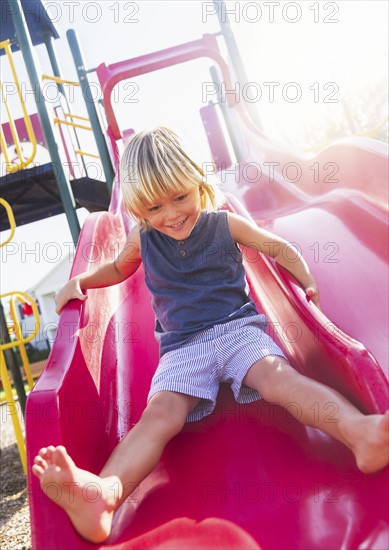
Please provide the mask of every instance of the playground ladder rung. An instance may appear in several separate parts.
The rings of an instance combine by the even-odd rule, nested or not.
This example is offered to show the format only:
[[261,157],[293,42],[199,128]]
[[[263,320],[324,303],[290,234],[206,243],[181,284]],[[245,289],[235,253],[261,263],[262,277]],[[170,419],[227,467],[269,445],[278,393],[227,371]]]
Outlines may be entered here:
[[97,155],[89,153],[79,150],[75,150],[75,153],[80,155],[83,156],[88,156],[94,158],[99,159],[101,158]]
[[89,122],[89,118],[76,115],[75,115],[71,113],[64,113],[65,118],[73,118],[78,120],[82,120],[88,122]]
[[59,78],[59,77],[43,74],[42,76],[42,80],[50,80],[60,84],[68,84],[74,86],[79,86],[81,85],[77,82],[72,81],[64,79]]
[[54,118],[54,123],[59,125],[62,124],[70,126],[77,128],[84,129],[90,131],[92,131],[92,128],[87,126],[82,125],[57,118]]

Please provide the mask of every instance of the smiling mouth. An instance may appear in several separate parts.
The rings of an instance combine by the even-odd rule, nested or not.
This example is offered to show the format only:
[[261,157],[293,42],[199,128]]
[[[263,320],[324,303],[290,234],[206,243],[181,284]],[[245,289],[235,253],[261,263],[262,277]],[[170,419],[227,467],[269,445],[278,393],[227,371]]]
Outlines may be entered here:
[[176,224],[174,224],[167,226],[168,228],[173,230],[177,230],[183,227],[186,222],[188,218],[188,217],[182,221]]

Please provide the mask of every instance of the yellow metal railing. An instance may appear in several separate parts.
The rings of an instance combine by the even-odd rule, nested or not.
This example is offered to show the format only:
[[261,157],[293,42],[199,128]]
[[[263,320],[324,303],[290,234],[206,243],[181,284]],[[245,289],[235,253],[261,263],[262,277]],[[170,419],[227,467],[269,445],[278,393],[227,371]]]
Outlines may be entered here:
[[4,49],[9,63],[16,88],[21,107],[22,107],[23,117],[29,140],[32,144],[32,153],[24,159],[23,154],[22,147],[12,113],[7,101],[7,97],[4,93],[2,82],[0,80],[0,90],[4,106],[7,113],[8,120],[18,161],[16,163],[9,158],[5,136],[2,127],[0,134],[0,140],[1,148],[3,152],[5,160],[7,173],[11,173],[23,169],[30,165],[35,157],[37,148],[36,145],[36,139],[30,118],[27,111],[23,98],[12,55],[10,39],[0,42],[0,49]]
[[[13,325],[9,327],[9,332],[13,333],[15,339],[10,342],[0,343],[0,377],[4,389],[5,397],[9,412],[11,416],[21,461],[24,472],[26,473],[26,450],[25,443],[16,405],[12,391],[12,387],[7,368],[4,351],[15,347],[19,348],[21,358],[30,390],[33,388],[33,379],[25,345],[33,339],[39,331],[40,327],[40,319],[38,309],[34,298],[24,292],[8,292],[0,296],[0,300],[4,298],[11,297],[10,302],[10,314]],[[16,299],[23,304],[30,304],[32,309],[35,321],[35,327],[31,334],[26,337],[23,336],[22,330],[16,309]],[[10,235],[0,246],[2,247],[9,243],[14,234],[16,225],[12,209],[8,202],[0,197],[0,202],[6,210],[10,225],[11,231]]]
[[55,82],[61,84],[66,84],[71,85],[77,87],[81,85],[78,82],[74,81],[67,80],[51,75],[44,74],[41,76],[42,80],[47,80]]
[[9,243],[12,239],[14,235],[16,227],[15,219],[13,213],[13,211],[9,203],[5,200],[1,198],[0,199],[0,204],[5,208],[8,218],[11,232],[10,233],[10,234],[6,240],[0,244],[0,248],[1,247]]
[[54,123],[56,124],[60,124],[74,127],[75,128],[84,129],[90,131],[91,131],[91,128],[90,127],[75,123],[71,121],[63,120],[56,117],[54,119]]
[[[26,474],[26,451],[25,442],[13,394],[5,359],[4,351],[15,347],[19,347],[29,384],[30,388],[32,388],[33,383],[25,346],[29,342],[35,337],[39,330],[40,324],[39,313],[34,298],[23,292],[9,292],[0,296],[1,299],[11,296],[11,316],[14,323],[12,328],[15,333],[16,340],[9,342],[0,344],[0,375],[4,389],[8,408],[11,415],[18,448],[23,469]],[[15,299],[23,303],[27,303],[31,305],[35,320],[35,329],[27,337],[23,337],[20,323],[17,317],[15,305]]]
[[[22,96],[21,89],[12,56],[11,43],[10,39],[0,42],[0,48],[5,51],[13,77],[20,104],[22,108],[23,118],[27,132],[28,138],[32,145],[32,150],[29,156],[24,157],[23,153],[22,144],[15,123],[15,118],[7,101],[7,97],[1,81],[0,82],[0,93],[2,102],[6,111],[10,130],[12,135],[13,143],[15,147],[16,159],[11,158],[8,152],[8,148],[3,129],[0,130],[0,145],[4,156],[7,173],[12,173],[23,169],[29,166],[33,161],[36,155],[37,149],[37,143],[35,133]],[[76,120],[89,122],[88,118],[78,116],[71,113],[65,113],[65,120],[55,117],[53,122],[58,125],[64,125],[89,131],[93,131],[91,127],[73,121]],[[54,76],[43,74],[41,78],[44,81],[52,81],[58,84],[65,84],[76,87],[81,85],[77,82]],[[83,151],[79,148],[75,148],[75,154],[99,159],[100,157],[97,155]]]
[[[74,120],[79,120],[85,122],[89,122],[88,118],[72,114],[73,113],[64,113],[65,120],[61,119],[57,117],[54,118],[54,123],[58,125],[63,125],[71,127],[89,131],[93,131],[91,127],[81,124],[74,122]],[[67,84],[71,86],[79,87],[81,85],[77,82],[67,80],[57,77],[45,74],[41,76],[43,80],[47,80],[55,82],[59,84]],[[79,149],[75,149],[75,153],[81,156],[87,156],[98,159],[100,158],[99,156],[83,151]]]
[[[23,304],[31,303],[31,301],[27,302],[25,298],[21,294],[16,292],[12,296],[10,302],[10,314],[13,324],[13,325],[9,327],[9,332],[14,334],[16,338],[16,344],[19,350],[30,391],[32,390],[34,384],[31,371],[30,364],[24,342],[23,341],[23,335],[19,319],[16,310],[16,300],[19,300]],[[34,315],[36,323],[35,322],[34,336],[39,331],[40,325],[39,312],[37,317]],[[34,304],[36,306],[35,301]]]

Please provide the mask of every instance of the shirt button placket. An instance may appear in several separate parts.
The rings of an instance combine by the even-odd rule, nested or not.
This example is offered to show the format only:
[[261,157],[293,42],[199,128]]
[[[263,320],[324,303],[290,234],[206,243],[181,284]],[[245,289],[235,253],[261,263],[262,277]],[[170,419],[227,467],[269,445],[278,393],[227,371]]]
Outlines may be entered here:
[[186,251],[181,247],[183,247],[185,243],[186,242],[182,240],[177,242],[180,248],[179,251],[179,256],[182,258],[186,257]]

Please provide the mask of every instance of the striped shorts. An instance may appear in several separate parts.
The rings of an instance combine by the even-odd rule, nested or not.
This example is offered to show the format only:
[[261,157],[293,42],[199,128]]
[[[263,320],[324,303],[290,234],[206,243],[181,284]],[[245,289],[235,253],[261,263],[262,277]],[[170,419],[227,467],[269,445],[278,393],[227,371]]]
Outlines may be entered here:
[[197,397],[201,399],[197,406],[187,416],[186,422],[196,421],[212,413],[215,406],[220,383],[230,383],[235,399],[239,403],[248,403],[261,399],[259,392],[242,384],[243,379],[252,365],[259,360],[270,355],[285,357],[282,351],[266,332],[267,322],[265,315],[256,315],[249,317],[238,319],[206,329],[195,336],[178,348],[163,355],[152,380],[148,400],[159,391],[173,391]]

